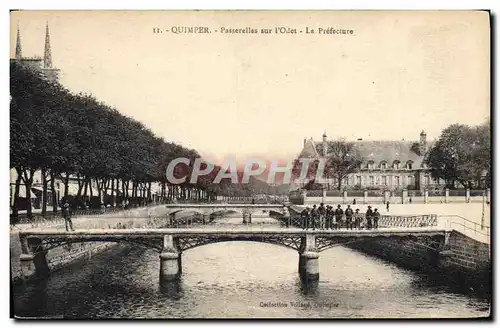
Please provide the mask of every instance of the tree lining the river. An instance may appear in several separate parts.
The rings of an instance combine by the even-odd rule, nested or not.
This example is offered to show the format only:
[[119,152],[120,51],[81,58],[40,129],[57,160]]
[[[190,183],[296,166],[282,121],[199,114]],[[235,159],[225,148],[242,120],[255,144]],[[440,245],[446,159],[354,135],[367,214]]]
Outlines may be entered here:
[[[209,175],[200,177],[196,183],[185,182],[177,185],[170,184],[166,177],[166,169],[171,160],[180,157],[190,158],[190,166],[178,165],[174,173],[176,177],[189,176],[193,168],[194,159],[201,157],[197,151],[165,140],[157,136],[143,124],[122,114],[116,109],[87,94],[73,94],[58,83],[46,79],[41,72],[26,67],[16,62],[11,62],[10,71],[10,167],[17,173],[14,185],[12,212],[14,216],[18,214],[21,185],[25,186],[28,216],[31,216],[31,191],[35,172],[41,172],[42,199],[46,199],[50,190],[53,212],[57,211],[56,181],[64,185],[62,197],[72,200],[72,206],[79,206],[90,196],[101,200],[103,196],[147,203],[152,201],[152,183],[159,182],[161,186],[159,200],[185,199],[212,200],[218,195],[247,196],[255,192],[250,185],[231,184],[229,179],[224,179],[218,184],[211,183],[220,169],[217,165]],[[78,187],[75,197],[69,194],[70,180],[76,180]],[[47,213],[46,202],[42,202],[42,214]],[[93,190],[97,190],[97,195],[93,194]]]

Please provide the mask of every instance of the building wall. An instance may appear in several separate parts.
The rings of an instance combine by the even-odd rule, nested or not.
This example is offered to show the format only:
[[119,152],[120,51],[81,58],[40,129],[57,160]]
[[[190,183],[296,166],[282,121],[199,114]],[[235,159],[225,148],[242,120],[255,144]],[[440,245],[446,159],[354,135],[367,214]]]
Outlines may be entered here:
[[[372,189],[370,188],[377,189],[398,190],[407,189],[419,190],[440,188],[444,188],[445,184],[442,179],[438,182],[433,179],[428,171],[420,170],[409,170],[405,169],[397,170],[392,169],[382,170],[368,170],[364,169],[354,173],[349,174],[342,182],[342,189]],[[337,184],[335,179],[326,179],[329,189],[337,189]]]

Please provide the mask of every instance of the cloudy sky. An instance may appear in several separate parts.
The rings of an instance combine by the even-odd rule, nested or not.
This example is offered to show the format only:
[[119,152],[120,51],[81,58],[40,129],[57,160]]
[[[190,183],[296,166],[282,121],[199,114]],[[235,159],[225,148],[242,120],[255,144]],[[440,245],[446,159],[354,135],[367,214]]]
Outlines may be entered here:
[[[16,29],[20,27],[23,56],[43,55],[45,24],[50,26],[53,62],[62,72],[61,82],[71,91],[91,93],[123,113],[144,123],[158,135],[213,157],[263,155],[269,158],[290,158],[300,151],[304,136],[320,140],[324,131],[332,138],[387,140],[394,139],[416,140],[423,128],[431,139],[438,136],[443,128],[452,123],[481,124],[489,115],[489,14],[478,12],[304,12],[300,13],[266,12],[26,12],[11,13],[11,58],[14,54]],[[220,34],[220,28],[273,28],[280,26],[297,29],[297,34]],[[153,28],[170,29],[174,26],[208,26],[212,34],[153,34]],[[305,34],[305,27],[317,29],[331,27],[355,30],[353,35]]]

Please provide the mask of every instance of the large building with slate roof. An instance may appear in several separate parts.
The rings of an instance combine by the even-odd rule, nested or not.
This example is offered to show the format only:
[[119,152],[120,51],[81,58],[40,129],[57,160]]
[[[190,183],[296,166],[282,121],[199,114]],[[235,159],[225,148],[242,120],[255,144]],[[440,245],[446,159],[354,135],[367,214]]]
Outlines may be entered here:
[[[354,149],[362,159],[362,163],[358,171],[350,174],[342,180],[342,188],[351,189],[376,189],[399,190],[405,189],[414,190],[434,189],[443,188],[446,183],[442,180],[434,180],[431,175],[423,160],[430,147],[427,141],[426,133],[422,130],[419,141],[395,141],[391,140],[377,141],[359,139],[354,142]],[[326,132],[320,142],[305,138],[299,158],[313,158],[317,159],[327,157],[327,137]],[[336,189],[337,183],[332,179],[327,179],[327,189]]]

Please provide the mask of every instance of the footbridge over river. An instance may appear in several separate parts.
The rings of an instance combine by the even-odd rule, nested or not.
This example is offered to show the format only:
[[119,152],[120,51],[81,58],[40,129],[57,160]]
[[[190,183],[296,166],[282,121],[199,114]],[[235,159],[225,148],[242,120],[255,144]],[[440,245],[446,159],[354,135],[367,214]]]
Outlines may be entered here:
[[286,247],[298,252],[299,256],[299,262],[298,266],[301,277],[309,281],[319,280],[319,254],[326,249],[340,245],[344,245],[365,239],[392,239],[397,242],[401,240],[412,240],[424,246],[432,252],[438,261],[441,253],[446,252],[446,246],[450,231],[436,226],[418,227],[386,227],[370,230],[305,230],[293,227],[286,228],[251,225],[242,225],[236,228],[220,227],[168,228],[155,229],[151,228],[129,229],[93,229],[73,231],[68,232],[59,230],[27,230],[19,233],[22,251],[20,260],[23,270],[34,270],[39,277],[46,276],[49,272],[46,255],[50,249],[67,244],[81,242],[114,242],[138,244],[155,250],[159,253],[160,265],[160,280],[165,281],[176,280],[182,272],[182,252],[204,245],[220,242],[235,241],[248,241],[268,243]]
[[252,214],[257,213],[267,213],[274,216],[276,218],[280,218],[289,217],[288,206],[280,204],[169,204],[165,206],[172,222],[175,222],[177,219],[176,215],[183,212],[193,212],[199,214],[203,217],[208,217],[207,221],[212,221],[219,215],[229,212],[233,212],[241,214],[243,219],[243,223],[252,223]]

